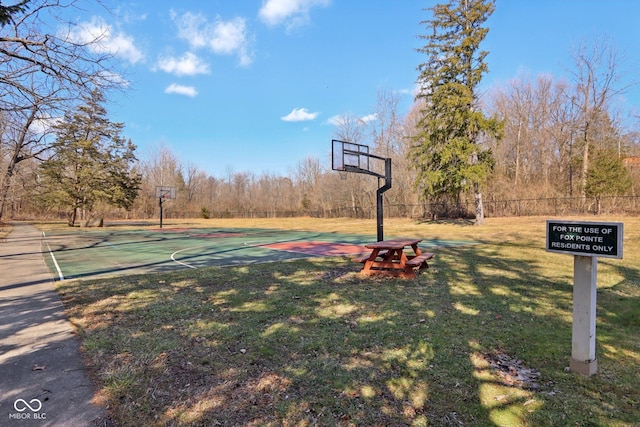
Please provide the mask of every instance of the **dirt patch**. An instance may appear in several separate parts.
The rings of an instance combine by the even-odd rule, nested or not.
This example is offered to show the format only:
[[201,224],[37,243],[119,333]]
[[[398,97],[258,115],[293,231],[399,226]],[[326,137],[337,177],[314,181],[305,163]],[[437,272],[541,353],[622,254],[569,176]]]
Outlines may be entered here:
[[517,387],[530,390],[537,390],[541,387],[538,382],[540,376],[540,372],[533,368],[527,367],[522,360],[499,351],[489,353],[484,353],[480,356],[488,363],[490,368],[503,380],[506,385]]

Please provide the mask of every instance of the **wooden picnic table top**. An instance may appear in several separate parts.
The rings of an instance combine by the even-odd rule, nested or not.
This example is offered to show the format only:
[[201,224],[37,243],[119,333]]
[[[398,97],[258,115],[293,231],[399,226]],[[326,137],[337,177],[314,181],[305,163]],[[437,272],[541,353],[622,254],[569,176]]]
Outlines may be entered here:
[[423,240],[421,239],[392,239],[388,240],[380,241],[374,243],[366,244],[365,247],[372,249],[393,249],[397,250],[409,246],[414,246]]

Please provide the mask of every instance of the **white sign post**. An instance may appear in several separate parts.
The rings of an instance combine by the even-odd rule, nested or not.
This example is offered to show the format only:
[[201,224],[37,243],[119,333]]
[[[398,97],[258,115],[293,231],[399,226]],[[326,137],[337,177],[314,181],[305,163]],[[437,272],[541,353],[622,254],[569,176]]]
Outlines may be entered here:
[[616,258],[621,259],[623,251],[623,223],[610,223],[582,222],[547,220],[546,251],[574,255],[573,314],[572,339],[572,351],[570,365],[570,370],[588,377],[597,372],[596,345],[596,306],[597,284],[597,263],[598,257]]

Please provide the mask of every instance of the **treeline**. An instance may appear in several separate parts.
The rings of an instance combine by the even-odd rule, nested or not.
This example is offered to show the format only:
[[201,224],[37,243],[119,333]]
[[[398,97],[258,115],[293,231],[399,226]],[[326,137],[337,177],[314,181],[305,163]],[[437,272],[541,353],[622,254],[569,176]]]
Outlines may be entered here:
[[[613,46],[601,43],[583,44],[574,53],[575,68],[572,79],[541,75],[534,78],[526,75],[519,76],[500,87],[491,88],[484,93],[482,108],[489,114],[499,119],[503,125],[501,138],[485,139],[482,146],[493,158],[493,170],[484,190],[489,215],[540,214],[602,212],[601,203],[606,200],[606,211],[634,212],[640,190],[640,118],[633,110],[620,107],[625,88],[615,87],[618,64]],[[367,216],[375,211],[377,182],[373,176],[331,171],[331,158],[309,157],[298,162],[287,176],[229,171],[225,177],[212,177],[192,165],[183,165],[177,156],[166,147],[162,147],[139,164],[144,182],[133,212],[134,216],[153,217],[158,213],[155,185],[177,186],[177,199],[167,205],[169,213],[208,216],[281,216],[290,214]],[[399,111],[399,96],[392,91],[380,90],[377,95],[377,102],[367,119],[345,114],[334,129],[334,138],[369,145],[375,154],[393,159],[393,187],[383,195],[389,214],[416,217],[473,216],[472,194],[463,194],[463,212],[451,211],[452,206],[423,199],[415,188],[416,175],[410,153],[419,132],[421,110],[428,107],[417,101],[406,114]],[[371,165],[381,171],[382,163]]]
[[[587,194],[582,176],[584,142],[574,119],[568,114],[571,86],[546,75],[532,80],[525,77],[512,80],[504,87],[493,89],[487,93],[487,108],[505,122],[503,139],[486,141],[486,147],[493,152],[494,168],[485,190],[485,201],[488,215],[526,214],[527,206],[534,206],[522,200],[552,200],[546,203],[536,202],[531,214],[553,214],[560,204],[570,206],[572,212],[588,211],[597,213],[597,196],[609,200],[609,209],[624,209],[624,197],[611,202],[613,196],[640,196],[640,131],[626,128],[606,114],[591,125],[596,136],[590,140],[590,157],[609,156],[623,165],[632,185],[620,194],[616,181],[604,186],[599,194]],[[226,176],[214,177],[192,164],[184,164],[169,147],[161,145],[137,163],[134,170],[142,176],[138,197],[128,211],[97,203],[92,213],[85,212],[83,217],[158,218],[159,208],[155,188],[159,186],[176,186],[176,199],[163,204],[167,217],[253,217],[299,215],[369,217],[375,212],[377,181],[375,177],[352,173],[342,174],[331,170],[331,158],[308,157],[299,161],[287,175],[228,170]],[[372,121],[364,121],[357,116],[345,115],[335,128],[334,138],[347,141],[368,144],[377,155],[393,158],[393,188],[384,194],[388,214],[415,217],[472,216],[472,194],[462,203],[467,212],[450,212],[451,207],[421,199],[414,187],[415,175],[408,153],[412,145],[421,105],[415,104],[406,115],[398,112],[399,96],[391,91],[380,91]],[[60,216],[65,210],[40,206],[33,195],[38,192],[37,173],[38,161],[22,162],[9,194],[9,216],[15,218]],[[603,165],[593,160],[589,172]],[[578,206],[581,196],[585,202]]]
[[[228,216],[337,215],[366,217],[375,209],[378,184],[374,176],[350,173],[345,176],[331,170],[331,158],[301,158],[286,175],[229,170],[223,175],[213,176],[191,164],[184,164],[168,146],[159,146],[146,156],[135,151],[135,141],[124,140],[119,133],[125,124],[109,122],[106,109],[98,114],[87,102],[122,84],[113,74],[109,55],[95,55],[89,43],[47,34],[42,15],[50,9],[48,0],[38,0],[27,10],[10,10],[7,19],[0,20],[0,43],[6,53],[0,63],[3,95],[0,99],[0,221],[18,218],[58,218],[65,215],[85,221],[93,217],[152,218],[159,214],[156,186],[176,187],[176,199],[164,204],[167,215]],[[518,215],[529,209],[538,215],[543,204],[558,209],[559,203],[512,203],[508,201],[541,200],[570,200],[569,206],[581,205],[580,209],[601,213],[604,200],[609,208],[629,199],[633,205],[640,191],[640,114],[623,101],[628,87],[620,73],[621,61],[613,45],[597,38],[571,51],[572,64],[566,76],[518,76],[500,87],[484,88],[483,93],[465,105],[471,118],[476,108],[498,125],[490,136],[475,129],[468,120],[460,120],[464,133],[473,132],[473,152],[439,163],[455,173],[456,160],[469,165],[480,160],[491,169],[487,180],[478,180],[483,188],[474,188],[476,196],[481,193],[490,215],[510,214],[511,210],[497,206],[518,206]],[[467,189],[469,182],[438,177],[450,187],[442,191],[430,183],[415,183],[438,165],[424,159],[433,159],[432,147],[423,143],[441,127],[455,126],[438,116],[427,125],[425,118],[435,109],[428,79],[422,81],[421,94],[408,112],[399,110],[399,94],[388,90],[378,91],[376,105],[363,118],[346,113],[336,124],[332,138],[370,146],[375,155],[393,159],[393,187],[384,194],[385,204],[397,215],[432,217],[473,216],[474,193]],[[437,153],[440,158],[455,148],[457,138],[447,139],[448,149]],[[371,167],[381,172],[382,164],[372,160]],[[439,95],[438,100],[445,105],[449,98]],[[34,45],[26,56],[23,46]],[[444,57],[435,55],[427,65]],[[59,21],[72,28],[74,23]],[[8,19],[14,15],[25,19]]]

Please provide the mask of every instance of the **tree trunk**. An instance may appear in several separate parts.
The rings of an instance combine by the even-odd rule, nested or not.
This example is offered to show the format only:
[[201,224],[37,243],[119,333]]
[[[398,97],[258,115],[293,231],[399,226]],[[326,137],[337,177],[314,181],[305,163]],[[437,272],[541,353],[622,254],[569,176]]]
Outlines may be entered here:
[[521,119],[519,121],[516,141],[515,154],[515,170],[514,185],[517,187],[519,183],[520,171],[520,153],[521,131],[522,123]]
[[37,106],[34,106],[30,111],[22,128],[13,148],[13,152],[9,160],[5,174],[2,187],[0,189],[0,222],[1,222],[6,205],[13,175],[18,164],[28,158],[36,156],[33,154],[27,155],[23,153],[24,149],[28,144],[26,139],[28,130],[35,118],[38,110]]
[[5,174],[2,186],[0,189],[0,223],[2,220],[3,216],[8,197],[9,191],[11,185],[11,181],[14,173],[16,164],[15,160],[15,156],[13,156],[8,165]]
[[77,207],[73,207],[72,211],[69,218],[68,224],[70,227],[74,227],[77,215]]
[[351,194],[351,207],[353,212],[354,218],[358,218],[358,213],[355,199],[355,195],[352,189]]
[[586,194],[586,188],[587,180],[589,169],[589,150],[590,146],[589,139],[587,132],[588,128],[588,122],[585,126],[584,137],[584,146],[582,166],[581,177],[581,194],[583,199],[586,199],[587,195]]
[[483,204],[482,195],[479,188],[479,184],[475,183],[474,186],[475,209],[476,211],[476,220],[475,225],[484,225],[484,208]]

